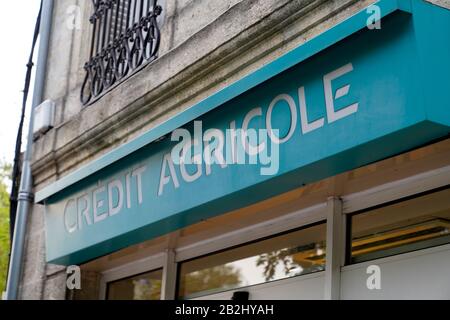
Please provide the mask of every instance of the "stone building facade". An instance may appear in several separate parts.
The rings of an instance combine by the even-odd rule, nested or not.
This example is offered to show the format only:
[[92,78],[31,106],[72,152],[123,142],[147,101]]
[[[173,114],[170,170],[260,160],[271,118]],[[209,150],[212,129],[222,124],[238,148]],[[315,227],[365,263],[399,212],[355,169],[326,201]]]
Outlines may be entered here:
[[[45,97],[56,103],[54,128],[34,142],[32,168],[35,190],[39,191],[163,123],[167,120],[276,59],[373,4],[376,0],[159,0],[162,9],[160,21],[161,41],[157,59],[150,63],[90,104],[84,106],[80,101],[80,93],[85,77],[84,63],[88,60],[92,34],[92,26],[89,19],[93,11],[92,1],[82,0],[55,1],[48,63],[46,72]],[[29,218],[26,241],[26,252],[20,291],[20,299],[98,299],[101,289],[101,268],[82,268],[82,291],[70,291],[66,289],[66,267],[46,263],[45,208],[40,204],[35,204]],[[437,6],[450,7],[449,2],[444,0],[429,1]],[[122,258],[119,252],[111,266],[112,269],[119,265]],[[448,140],[435,149],[442,150],[448,154]],[[397,162],[404,161],[398,157]]]

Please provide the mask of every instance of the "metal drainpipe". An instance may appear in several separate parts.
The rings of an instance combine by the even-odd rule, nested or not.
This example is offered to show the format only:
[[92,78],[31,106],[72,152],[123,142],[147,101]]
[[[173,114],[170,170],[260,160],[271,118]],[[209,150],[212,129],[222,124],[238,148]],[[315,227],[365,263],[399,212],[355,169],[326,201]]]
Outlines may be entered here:
[[26,232],[28,214],[33,203],[33,189],[31,165],[33,138],[33,130],[34,110],[42,101],[45,82],[46,71],[53,10],[54,0],[43,0],[41,21],[40,28],[40,40],[37,63],[32,105],[30,118],[27,144],[23,163],[16,216],[16,221],[9,268],[6,295],[6,300],[16,300],[18,297],[18,292],[22,269],[24,245]]

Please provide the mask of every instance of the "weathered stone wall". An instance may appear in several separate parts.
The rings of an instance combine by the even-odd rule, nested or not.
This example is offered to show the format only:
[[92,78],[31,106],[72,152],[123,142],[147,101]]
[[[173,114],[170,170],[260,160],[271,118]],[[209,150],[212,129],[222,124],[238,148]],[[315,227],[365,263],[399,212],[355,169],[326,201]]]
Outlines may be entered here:
[[[40,189],[146,131],[224,87],[248,74],[374,2],[373,0],[165,0],[160,57],[155,61],[89,106],[83,108],[79,100],[80,89],[84,76],[83,65],[88,56],[91,33],[88,19],[91,9],[91,2],[84,0],[55,1],[54,18],[45,93],[45,98],[54,100],[57,104],[56,127],[34,143],[33,170],[36,189]],[[45,265],[44,207],[36,205],[30,217],[28,229],[24,274],[21,289],[21,297],[25,299],[65,299],[67,295],[65,288],[66,273],[63,267]],[[68,6],[81,6],[82,21],[81,30],[67,28]],[[81,297],[95,297],[94,288]],[[442,3],[449,1],[435,0]]]
[[431,3],[445,8],[450,9],[450,0],[425,0]]

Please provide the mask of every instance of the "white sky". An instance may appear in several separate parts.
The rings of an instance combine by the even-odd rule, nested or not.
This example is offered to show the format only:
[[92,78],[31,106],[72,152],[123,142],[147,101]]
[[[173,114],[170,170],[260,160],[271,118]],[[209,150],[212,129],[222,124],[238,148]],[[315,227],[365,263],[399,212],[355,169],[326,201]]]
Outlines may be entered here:
[[[2,1],[2,8],[0,12],[0,100],[0,160],[5,160],[12,163],[13,161],[16,135],[20,118],[22,99],[22,91],[23,89],[27,63],[32,41],[34,27],[40,4],[40,0],[16,0],[14,1]],[[33,84],[31,84],[28,101],[31,102],[32,96]],[[26,119],[24,127],[24,136],[28,130],[28,119]],[[24,146],[27,139],[23,139]]]

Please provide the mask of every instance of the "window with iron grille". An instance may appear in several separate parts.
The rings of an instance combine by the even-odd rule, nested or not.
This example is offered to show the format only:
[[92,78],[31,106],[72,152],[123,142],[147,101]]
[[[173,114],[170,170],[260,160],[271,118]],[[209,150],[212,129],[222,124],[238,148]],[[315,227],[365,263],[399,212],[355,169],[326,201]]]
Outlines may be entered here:
[[95,13],[89,18],[92,26],[92,35],[89,61],[84,66],[86,73],[80,94],[81,102],[85,105],[94,101],[114,85],[131,75],[143,66],[157,58],[160,41],[160,33],[157,18],[161,13],[162,9],[157,0],[92,0]]

